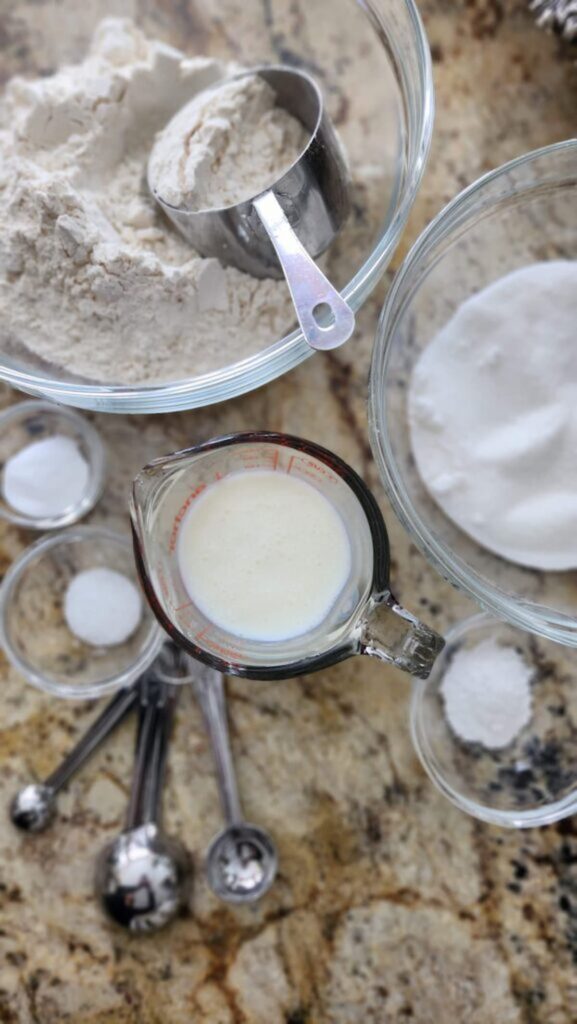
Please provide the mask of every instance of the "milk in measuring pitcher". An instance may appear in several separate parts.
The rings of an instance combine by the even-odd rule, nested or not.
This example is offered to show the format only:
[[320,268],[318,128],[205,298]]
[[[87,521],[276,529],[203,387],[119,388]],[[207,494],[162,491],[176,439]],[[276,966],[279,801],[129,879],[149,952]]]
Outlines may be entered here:
[[351,546],[345,525],[338,511],[324,495],[302,479],[270,470],[250,470],[230,475],[210,485],[192,505],[181,525],[177,551],[178,563],[185,588],[200,611],[217,626],[239,637],[262,641],[286,640],[309,632],[324,620],[347,581],[351,570]]

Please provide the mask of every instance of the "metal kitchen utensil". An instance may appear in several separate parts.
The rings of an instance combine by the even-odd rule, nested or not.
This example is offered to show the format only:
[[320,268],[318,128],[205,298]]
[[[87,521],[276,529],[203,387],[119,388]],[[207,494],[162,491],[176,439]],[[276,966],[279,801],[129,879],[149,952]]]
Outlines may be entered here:
[[10,816],[14,825],[26,832],[40,832],[48,826],[55,815],[57,794],[61,790],[126,716],[136,702],[138,695],[138,687],[133,686],[117,693],[55,770],[42,783],[32,783],[22,788],[14,797],[10,806]]
[[535,15],[538,27],[554,32],[568,42],[577,42],[577,0],[529,0],[529,8]]
[[[10,805],[10,816],[13,824],[24,831],[40,832],[50,824],[56,811],[56,798],[58,793],[85,763],[100,745],[105,741],[133,707],[139,696],[138,683],[116,694],[57,768],[44,782],[32,783],[22,788],[15,796]],[[155,677],[162,682],[174,685],[190,684],[193,680],[191,670],[192,660],[179,648],[168,639],[161,648],[154,662]]]
[[276,93],[278,104],[299,120],[310,133],[309,142],[288,170],[266,190],[246,201],[228,207],[193,210],[168,204],[148,179],[152,195],[176,227],[201,255],[214,257],[256,277],[285,277],[305,339],[313,349],[327,350],[339,346],[351,336],[355,323],[354,312],[313,261],[328,248],[344,222],[350,209],[348,172],[341,148],[323,104],[322,94],[314,79],[304,71],[282,66],[255,67],[237,77],[259,74]]
[[157,680],[152,673],[141,685],[141,705],[134,774],[123,832],[103,849],[97,861],[95,881],[96,892],[104,910],[116,923],[133,932],[154,931],[166,925],[187,902],[191,875],[191,865],[188,853],[180,842],[165,835],[158,822],[168,743],[177,691]]
[[228,729],[223,676],[219,673],[209,669],[200,669],[195,682],[195,688],[210,737],[216,762],[219,790],[226,827],[212,841],[207,852],[206,861],[207,878],[212,889],[219,898],[227,902],[236,904],[254,902],[262,897],[270,888],[276,875],[278,859],[274,841],[264,829],[244,821],[239,797]]

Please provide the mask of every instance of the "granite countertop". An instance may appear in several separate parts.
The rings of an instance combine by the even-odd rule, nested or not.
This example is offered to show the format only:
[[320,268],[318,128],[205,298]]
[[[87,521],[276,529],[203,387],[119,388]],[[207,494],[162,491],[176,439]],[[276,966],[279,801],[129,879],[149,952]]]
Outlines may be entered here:
[[[407,723],[409,687],[400,673],[359,657],[321,674],[280,684],[228,681],[234,749],[247,816],[272,830],[280,850],[280,878],[259,908],[234,910],[217,903],[204,882],[200,858],[220,822],[211,754],[190,694],[181,702],[165,799],[166,825],[195,853],[196,873],[192,910],[163,933],[145,938],[128,937],[103,921],[91,893],[94,852],[121,826],[131,768],[133,728],[129,723],[61,797],[59,823],[42,837],[22,838],[5,821],[0,833],[0,1022],[24,1024],[359,1024],[466,1022],[470,1024],[564,1024],[577,1020],[577,827],[571,819],[544,830],[509,832],[478,824],[447,804],[424,776],[412,748]],[[421,6],[432,48],[437,94],[436,135],[426,178],[395,261],[443,203],[482,172],[523,152],[574,134],[577,90],[576,56],[533,28],[523,0],[425,0]],[[161,418],[93,417],[110,446],[111,470],[106,494],[92,521],[124,522],[126,480],[148,458],[213,434],[256,426],[299,433],[335,449],[360,471],[382,501],[392,538],[396,590],[404,603],[441,631],[473,607],[431,571],[388,511],[367,443],[366,378],[381,289],[362,310],[358,337],[342,350],[311,360],[288,376],[243,399],[205,410]],[[195,4],[177,1],[23,0],[0,10],[0,74],[4,78],[17,71],[49,71],[70,46],[79,47],[103,14],[129,13],[185,49],[198,29]],[[1,660],[3,697],[0,736],[0,808],[22,781],[49,771],[93,713],[90,705],[59,703],[32,690]],[[3,527],[0,534],[0,572],[31,541],[28,535]]]

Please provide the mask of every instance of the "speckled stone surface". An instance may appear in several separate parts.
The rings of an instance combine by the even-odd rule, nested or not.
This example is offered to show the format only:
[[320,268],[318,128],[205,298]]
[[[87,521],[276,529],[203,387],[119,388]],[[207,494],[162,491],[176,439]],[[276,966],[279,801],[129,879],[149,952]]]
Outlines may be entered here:
[[[424,776],[411,747],[407,724],[409,689],[401,674],[360,658],[321,674],[280,684],[230,682],[228,687],[235,754],[247,816],[269,828],[278,842],[281,863],[279,881],[258,909],[231,910],[217,903],[202,878],[202,853],[220,822],[210,751],[189,693],[180,707],[165,799],[166,827],[181,836],[195,856],[196,874],[191,911],[161,935],[131,939],[104,922],[93,899],[91,884],[94,853],[122,825],[132,754],[132,727],[128,724],[61,798],[59,823],[45,835],[23,839],[5,821],[0,831],[0,1022],[26,1024],[361,1024],[395,1022],[481,1024],[569,1024],[577,1019],[577,826],[570,820],[545,830],[511,834],[473,822],[446,803]],[[422,6],[434,57],[438,111],[435,140],[427,176],[395,263],[421,228],[456,191],[480,173],[524,151],[575,134],[577,103],[576,57],[535,30],[521,0],[425,0]],[[91,519],[122,525],[128,480],[146,459],[219,432],[257,426],[297,432],[334,448],[361,472],[387,508],[371,461],[366,429],[366,380],[379,295],[363,309],[358,336],[340,352],[312,360],[281,381],[225,406],[177,416],[145,419],[94,417],[110,447],[111,472],[103,501]],[[8,4],[0,5],[1,76],[20,71],[47,71],[82,47],[95,22],[105,13],[129,13],[176,44],[193,49],[199,28],[191,2],[146,0],[30,0]],[[2,660],[0,669],[3,697],[0,722],[0,809],[22,781],[47,773],[94,713],[89,705],[59,703],[32,691]],[[430,571],[388,512],[396,589],[403,602],[441,630],[473,607]],[[17,530],[1,528],[0,572],[31,539]]]

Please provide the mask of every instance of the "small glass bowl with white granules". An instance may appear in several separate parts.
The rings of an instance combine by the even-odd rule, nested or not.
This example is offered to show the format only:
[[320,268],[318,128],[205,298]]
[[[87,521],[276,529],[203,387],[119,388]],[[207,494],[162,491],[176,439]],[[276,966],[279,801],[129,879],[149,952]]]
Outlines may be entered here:
[[0,517],[20,527],[43,531],[58,529],[75,523],[92,510],[103,490],[106,460],[104,447],[99,435],[88,421],[73,411],[46,401],[26,401],[10,407],[0,414]]
[[446,645],[427,681],[415,680],[411,709],[412,738],[421,763],[438,789],[459,808],[480,820],[503,826],[519,828],[547,825],[577,812],[577,691],[575,684],[577,653],[572,648],[526,633],[483,613],[459,622],[446,636]]
[[12,665],[35,686],[59,697],[82,699],[94,698],[129,684],[145,670],[155,657],[166,637],[157,624],[141,592],[135,567],[131,543],[128,537],[97,527],[78,526],[43,538],[33,545],[14,563],[5,576],[0,593],[0,628],[3,647]]

